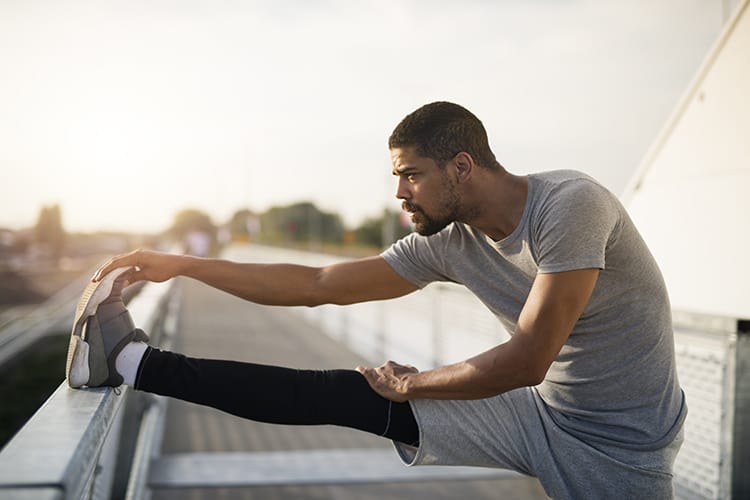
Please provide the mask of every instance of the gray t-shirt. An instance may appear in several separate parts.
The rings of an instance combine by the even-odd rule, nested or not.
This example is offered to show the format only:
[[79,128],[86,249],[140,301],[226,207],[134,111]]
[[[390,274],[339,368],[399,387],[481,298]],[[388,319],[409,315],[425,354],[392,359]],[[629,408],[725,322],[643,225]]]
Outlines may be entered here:
[[521,221],[514,231],[501,241],[494,241],[481,232],[461,223],[453,223],[436,235],[425,237],[413,233],[394,244],[381,255],[403,277],[421,288],[434,281],[448,281],[465,285],[496,315],[511,335],[536,275],[588,268],[600,268],[599,278],[589,301],[566,342],[537,390],[555,422],[569,432],[590,442],[600,440],[633,449],[656,449],[670,443],[680,428],[687,412],[676,374],[670,305],[665,285],[657,265],[624,208],[615,196],[591,178],[577,171],[563,170],[530,175],[527,201]]

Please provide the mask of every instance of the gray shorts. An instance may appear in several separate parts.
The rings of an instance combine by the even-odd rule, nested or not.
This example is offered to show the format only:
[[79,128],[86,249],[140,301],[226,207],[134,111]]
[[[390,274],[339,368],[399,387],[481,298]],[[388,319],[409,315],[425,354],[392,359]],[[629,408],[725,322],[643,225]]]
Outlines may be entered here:
[[635,451],[607,445],[587,443],[565,431],[552,420],[544,403],[533,388],[521,388],[487,399],[463,401],[415,400],[410,403],[419,427],[420,443],[418,448],[398,443],[394,444],[401,459],[408,465],[460,465],[502,468],[537,477],[548,495],[555,499],[669,499],[673,498],[672,477],[672,466],[682,441],[682,431],[668,447],[652,451]]

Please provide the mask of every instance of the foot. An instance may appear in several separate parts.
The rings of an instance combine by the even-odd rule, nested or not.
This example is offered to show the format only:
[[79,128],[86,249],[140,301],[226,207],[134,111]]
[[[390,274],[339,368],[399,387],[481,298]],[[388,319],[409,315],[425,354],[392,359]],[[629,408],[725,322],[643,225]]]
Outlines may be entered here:
[[91,282],[84,291],[77,306],[68,352],[66,368],[66,378],[70,387],[77,388],[84,386],[93,387],[107,386],[116,387],[123,383],[123,378],[116,370],[116,357],[128,343],[135,341],[148,341],[148,336],[141,330],[135,328],[132,318],[122,300],[122,290],[128,277],[134,268],[130,267],[123,267],[114,270],[97,282]]

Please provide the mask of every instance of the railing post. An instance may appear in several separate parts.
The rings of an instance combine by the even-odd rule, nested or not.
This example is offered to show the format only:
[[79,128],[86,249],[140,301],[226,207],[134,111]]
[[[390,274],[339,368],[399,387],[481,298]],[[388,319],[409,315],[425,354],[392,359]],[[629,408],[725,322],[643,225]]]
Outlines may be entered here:
[[685,426],[685,441],[675,463],[675,491],[678,498],[724,499],[725,498],[750,498],[750,476],[746,473],[750,460],[750,376],[750,324],[746,321],[723,317],[675,311],[674,317],[677,369],[681,384],[686,395],[689,413]]

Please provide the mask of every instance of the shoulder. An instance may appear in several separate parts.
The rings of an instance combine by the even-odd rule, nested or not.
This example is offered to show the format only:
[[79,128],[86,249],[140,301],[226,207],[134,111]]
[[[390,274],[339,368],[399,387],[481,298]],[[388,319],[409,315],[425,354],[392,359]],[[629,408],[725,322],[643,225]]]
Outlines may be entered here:
[[530,182],[534,183],[536,202],[544,212],[544,208],[551,209],[555,211],[568,209],[576,211],[584,210],[591,211],[619,211],[619,202],[616,196],[594,178],[584,173],[573,170],[558,170],[530,175]]
[[463,248],[468,244],[476,243],[481,234],[474,229],[464,224],[454,222],[445,227],[442,231],[430,236],[424,236],[414,232],[402,238],[393,244],[386,252],[392,251],[395,249],[400,249],[404,251],[421,252],[427,251],[442,254],[457,249]]
[[585,190],[609,192],[602,184],[588,174],[574,170],[555,170],[528,175],[531,181],[540,187],[542,191],[550,191],[555,192],[573,190]]
[[544,273],[589,268],[605,269],[605,253],[609,242],[619,231],[623,212],[617,198],[603,186],[587,175],[573,171],[558,171],[540,175],[537,179],[538,183],[534,209],[531,221],[531,241],[540,271]]
[[416,233],[412,233],[401,239],[381,253],[382,258],[398,273],[412,283],[421,288],[434,281],[455,281],[455,267],[458,255],[471,248],[472,232],[462,224],[451,224],[437,234],[430,236],[423,236]]
[[601,184],[591,177],[581,172],[565,170],[539,174],[535,179],[537,191],[533,203],[531,222],[532,234],[539,240],[551,237],[556,240],[561,238],[562,233],[582,239],[595,239],[608,238],[621,227],[625,211],[617,197]]

